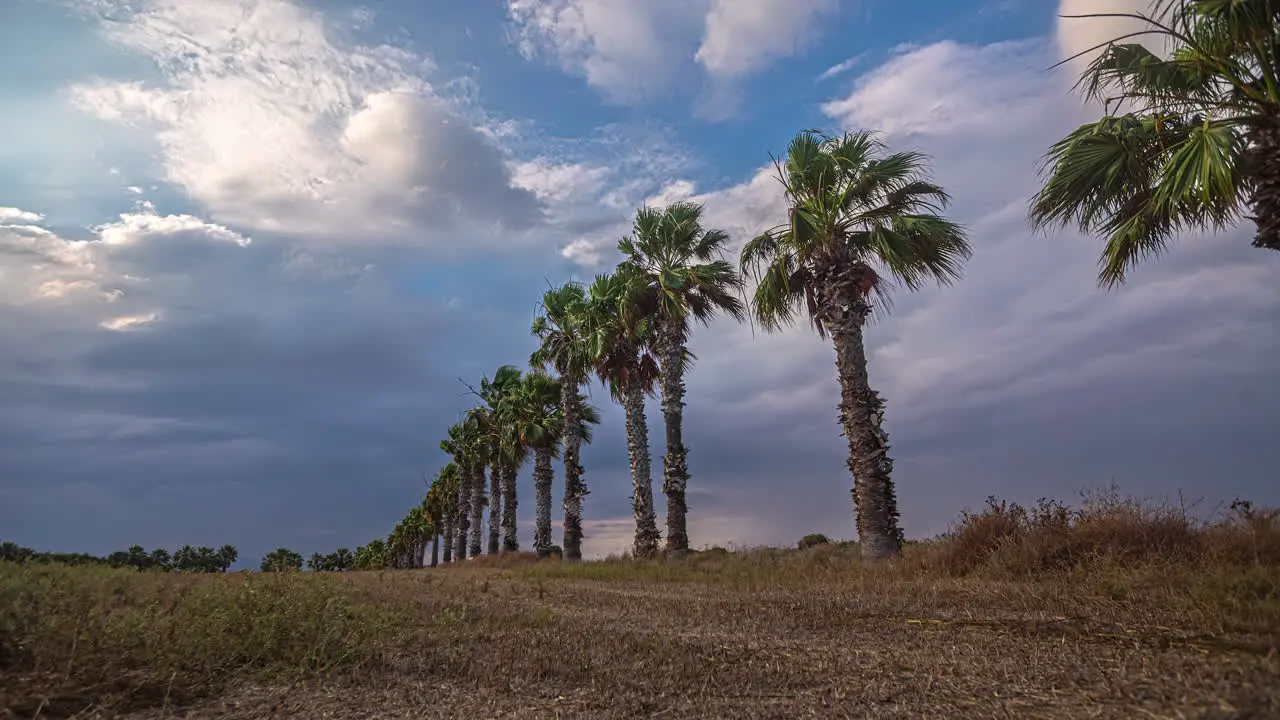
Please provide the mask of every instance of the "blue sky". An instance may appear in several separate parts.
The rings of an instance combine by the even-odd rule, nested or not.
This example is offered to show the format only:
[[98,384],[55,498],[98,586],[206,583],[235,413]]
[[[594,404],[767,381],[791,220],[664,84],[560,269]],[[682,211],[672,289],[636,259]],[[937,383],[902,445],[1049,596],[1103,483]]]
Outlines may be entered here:
[[[706,204],[708,221],[741,243],[784,216],[768,161],[798,129],[876,128],[892,146],[925,150],[977,248],[962,284],[897,296],[893,313],[868,331],[872,380],[885,396],[906,529],[913,536],[934,534],[990,493],[1028,501],[1113,484],[1141,496],[1202,498],[1205,510],[1238,496],[1276,504],[1280,451],[1267,442],[1280,421],[1277,259],[1248,247],[1248,226],[1211,238],[1188,237],[1117,292],[1095,286],[1098,241],[1069,232],[1032,234],[1024,215],[1045,147],[1097,111],[1069,92],[1071,67],[1049,70],[1060,59],[1124,30],[1113,21],[1061,21],[1055,16],[1096,9],[1102,0],[499,0],[311,4],[276,0],[13,0],[0,17],[0,96],[0,444],[0,536],[36,547],[105,552],[128,545],[237,544],[248,559],[282,544],[307,553],[363,543],[383,533],[422,495],[422,477],[444,461],[436,443],[468,402],[462,383],[528,357],[537,298],[547,286],[609,269],[635,207],[691,198]],[[802,327],[774,336],[722,321],[696,335],[686,423],[690,451],[692,543],[790,543],[805,533],[854,534],[830,348]],[[621,413],[597,390],[605,421],[588,452],[587,553],[599,556],[626,546],[630,513]],[[650,408],[654,458],[661,455],[660,414]],[[523,477],[523,508],[532,513],[531,486]]]

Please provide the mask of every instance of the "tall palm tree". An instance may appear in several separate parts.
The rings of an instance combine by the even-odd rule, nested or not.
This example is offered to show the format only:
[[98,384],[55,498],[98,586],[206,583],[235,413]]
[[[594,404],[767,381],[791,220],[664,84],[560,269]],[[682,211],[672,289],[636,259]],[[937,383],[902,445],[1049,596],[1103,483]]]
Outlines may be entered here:
[[[1118,285],[1135,264],[1163,252],[1174,235],[1183,230],[1218,230],[1236,224],[1247,206],[1257,227],[1253,246],[1280,251],[1280,0],[1160,0],[1151,14],[1099,13],[1095,17],[1123,16],[1145,20],[1146,29],[1117,39],[1087,67],[1077,87],[1088,97],[1103,102],[1107,116],[1079,128],[1051,147],[1045,159],[1046,182],[1031,203],[1031,219],[1037,227],[1076,225],[1084,232],[1102,234],[1107,242],[1100,261],[1100,284]],[[1165,58],[1138,42],[1120,42],[1137,37],[1157,37],[1171,51]]]
[[440,560],[440,540],[442,528],[442,515],[440,507],[439,492],[434,481],[428,488],[420,509],[426,517],[431,529],[432,552],[431,556],[430,567],[437,567]]
[[502,437],[495,409],[486,402],[486,405],[472,409],[468,414],[476,424],[483,443],[483,454],[488,460],[488,469],[490,482],[488,496],[489,519],[487,553],[491,555],[499,554],[500,548],[502,505],[502,490],[503,456],[501,442]]
[[702,205],[683,201],[662,209],[643,207],[636,215],[632,236],[622,240],[618,247],[625,257],[618,269],[642,288],[639,300],[654,320],[654,345],[660,360],[659,380],[666,434],[663,490],[667,497],[667,550],[678,553],[688,551],[686,488],[689,480],[687,452],[682,435],[684,376],[688,358],[687,345],[693,319],[706,325],[720,311],[738,320],[745,319],[744,305],[735,294],[741,287],[741,279],[734,265],[719,258],[729,238],[725,232],[702,228]]
[[472,491],[474,487],[474,480],[471,468],[470,449],[471,438],[468,437],[468,430],[462,422],[449,426],[447,437],[440,445],[441,449],[453,456],[455,471],[457,475],[456,498],[454,506],[454,549],[457,560],[465,560],[467,556],[467,544],[470,524],[469,519]]
[[653,322],[636,304],[637,285],[622,274],[597,275],[589,290],[583,324],[594,370],[598,378],[609,388],[611,397],[623,406],[633,491],[632,496],[635,525],[633,556],[640,558],[652,557],[657,553],[661,536],[656,523],[645,399],[653,394],[659,366],[652,351]]
[[[534,454],[534,476],[536,503],[534,548],[540,557],[545,557],[552,547],[551,534],[551,490],[554,477],[553,460],[558,453],[566,430],[562,399],[563,395],[560,381],[540,372],[532,372],[524,376],[523,380],[504,400],[504,412],[520,446],[532,449]],[[600,423],[599,412],[580,396],[577,401],[581,409],[576,436],[584,443],[591,443],[590,425]],[[579,517],[575,524],[582,525]]]
[[563,439],[563,461],[565,476],[565,488],[562,502],[565,520],[563,535],[563,558],[572,563],[581,559],[582,528],[581,524],[583,499],[588,492],[583,476],[584,470],[580,462],[582,438],[578,434],[582,411],[579,389],[585,383],[590,366],[590,354],[585,344],[581,324],[587,298],[581,284],[569,283],[544,293],[539,314],[532,323],[532,332],[539,340],[539,348],[531,355],[530,364],[533,368],[553,369],[560,378],[564,419],[567,430]]
[[484,419],[473,410],[468,412],[463,422],[464,432],[462,437],[463,449],[466,461],[465,466],[470,483],[469,554],[473,557],[479,556],[482,550],[484,510],[486,506],[485,468],[488,463],[490,448],[483,423]]
[[[518,504],[517,489],[517,479],[519,470],[527,456],[527,447],[522,445],[507,409],[507,398],[518,391],[522,380],[521,370],[513,365],[505,365],[497,369],[492,379],[482,378],[478,394],[487,406],[474,415],[487,444],[495,454],[498,461],[496,469],[500,471],[501,508],[502,552],[514,552],[519,550],[517,513]],[[498,520],[491,516],[491,524]]]
[[743,248],[741,260],[758,282],[753,301],[754,315],[766,330],[776,331],[792,325],[803,308],[820,337],[832,337],[841,391],[840,418],[849,447],[857,525],[863,557],[880,558],[898,554],[902,540],[886,432],[882,429],[884,402],[869,385],[863,330],[878,301],[883,311],[892,280],[912,290],[931,280],[945,284],[957,279],[971,251],[964,229],[938,214],[950,201],[946,192],[925,177],[926,157],[916,152],[884,153],[885,147],[872,132],[859,131],[831,138],[809,130],[790,141],[785,159],[777,168],[789,207],[788,222],[752,240]]
[[454,546],[456,538],[455,526],[457,522],[456,506],[460,482],[458,469],[456,463],[450,462],[444,466],[433,484],[433,489],[437,490],[437,506],[441,519],[440,527],[443,540],[443,562],[447,563],[454,562]]

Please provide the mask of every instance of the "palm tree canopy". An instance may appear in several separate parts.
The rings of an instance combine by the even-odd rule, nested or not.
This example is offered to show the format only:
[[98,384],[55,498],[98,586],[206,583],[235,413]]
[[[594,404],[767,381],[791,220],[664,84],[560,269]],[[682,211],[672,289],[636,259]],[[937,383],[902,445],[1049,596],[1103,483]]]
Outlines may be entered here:
[[432,484],[427,496],[426,502],[435,516],[441,518],[451,515],[455,508],[460,472],[456,463],[450,462],[443,466]]
[[[562,386],[559,380],[542,373],[534,372],[524,376],[523,381],[504,398],[500,413],[505,419],[512,437],[512,443],[521,447],[557,450],[564,435],[565,425],[562,403]],[[580,414],[578,436],[584,444],[592,441],[591,425],[600,423],[599,410],[586,402],[586,398],[579,394]]]
[[734,292],[741,288],[741,278],[732,264],[720,258],[730,237],[722,231],[702,228],[703,205],[690,202],[679,202],[664,208],[643,207],[637,212],[632,235],[619,241],[618,249],[625,256],[618,270],[643,288],[638,300],[650,313],[675,324],[681,330],[682,340],[687,336],[691,318],[705,324],[721,311],[741,321],[746,317],[744,304]]
[[615,400],[621,399],[624,387],[633,383],[638,384],[645,394],[653,394],[658,373],[658,362],[653,352],[654,324],[652,316],[646,315],[639,305],[644,286],[634,273],[599,274],[590,286],[582,315],[584,341],[590,355],[592,369],[602,383],[606,384]]
[[[1037,228],[1076,226],[1083,232],[1107,238],[1100,262],[1099,283],[1110,286],[1121,283],[1135,264],[1165,252],[1170,238],[1182,230],[1220,230],[1239,221],[1251,190],[1248,131],[1276,123],[1280,113],[1280,56],[1277,39],[1278,0],[1160,0],[1152,14],[1102,13],[1095,17],[1118,16],[1143,20],[1148,28],[1115,40],[1087,67],[1077,86],[1090,99],[1125,111],[1082,126],[1051,147],[1043,163],[1044,185],[1032,202],[1030,217]],[[1164,57],[1137,42],[1120,43],[1137,36],[1162,39],[1169,52]]]
[[508,398],[519,391],[523,382],[522,371],[514,365],[504,365],[497,369],[492,379],[486,377],[482,379],[477,394],[485,404],[468,412],[468,422],[475,432],[478,441],[483,443],[489,458],[500,458],[503,462],[517,466],[523,462],[527,448],[520,440],[517,429],[513,425],[507,409]]
[[890,280],[915,290],[930,280],[944,285],[958,279],[971,251],[964,229],[939,214],[950,203],[947,192],[927,179],[925,155],[912,151],[885,154],[885,146],[872,131],[856,131],[833,137],[805,130],[789,143],[784,161],[775,163],[789,207],[789,221],[746,243],[740,262],[759,282],[753,298],[754,315],[766,330],[775,331],[793,324],[803,306],[819,335],[827,333],[816,304],[816,271],[839,267],[857,273],[862,296],[878,295],[885,303]]
[[529,358],[531,367],[542,369],[553,369],[563,377],[584,377],[589,370],[590,360],[584,343],[581,322],[587,301],[586,290],[579,283],[567,283],[560,287],[549,290],[543,295],[540,312],[532,324],[532,333],[540,340],[540,345]]

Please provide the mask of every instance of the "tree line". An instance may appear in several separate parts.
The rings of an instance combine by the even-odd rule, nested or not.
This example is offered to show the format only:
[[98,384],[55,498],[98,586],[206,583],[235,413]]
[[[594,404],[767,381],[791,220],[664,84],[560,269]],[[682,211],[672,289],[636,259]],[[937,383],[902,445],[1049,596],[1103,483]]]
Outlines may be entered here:
[[171,553],[162,547],[149,551],[139,545],[101,557],[83,553],[59,553],[38,551],[7,541],[0,544],[0,560],[15,563],[81,565],[94,565],[141,570],[212,573],[226,572],[238,559],[238,551],[233,545],[225,545],[219,548],[183,546]]

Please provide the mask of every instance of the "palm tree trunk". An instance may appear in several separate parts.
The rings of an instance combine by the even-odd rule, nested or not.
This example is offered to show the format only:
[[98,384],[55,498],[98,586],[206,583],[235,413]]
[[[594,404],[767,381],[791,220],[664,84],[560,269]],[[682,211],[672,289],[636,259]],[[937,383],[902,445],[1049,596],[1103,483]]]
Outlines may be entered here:
[[1250,175],[1252,184],[1251,206],[1257,230],[1253,246],[1280,251],[1280,118],[1251,129],[1248,134]]
[[502,482],[503,505],[502,526],[503,535],[501,552],[519,552],[517,512],[517,481],[518,469],[514,464],[508,463],[503,467]]
[[683,381],[683,346],[676,323],[664,323],[659,333],[661,403],[665,426],[666,452],[663,458],[663,490],[667,497],[667,531],[666,548],[668,552],[679,554],[689,551],[689,544],[687,529],[687,487],[689,479],[687,452],[682,440],[683,398],[685,387]]
[[[863,330],[871,309],[869,303],[858,293],[852,301],[846,300],[825,313],[836,350],[836,363],[841,390],[840,420],[851,451],[848,466],[853,475],[853,495],[861,552],[863,558],[880,559],[899,554],[902,541],[895,491],[891,476],[893,462],[888,453],[888,435],[882,428],[884,402],[869,385]],[[838,298],[843,294],[837,289],[826,292],[827,298]]]
[[534,474],[536,513],[534,548],[539,557],[546,557],[551,545],[551,495],[553,479],[552,447],[538,447],[535,454]]
[[580,463],[581,438],[579,434],[581,418],[579,390],[580,380],[575,376],[562,374],[561,380],[562,396],[561,400],[564,416],[563,460],[565,479],[565,488],[563,498],[564,521],[563,536],[563,559],[568,562],[576,562],[582,560],[582,514],[583,498],[588,492],[582,478],[583,468]]
[[430,567],[434,568],[438,566],[439,562],[440,540],[440,536],[439,532],[434,532],[432,538],[432,545]]
[[447,564],[453,562],[453,545],[454,541],[453,524],[453,518],[451,513],[446,513],[442,520],[441,526],[443,541],[443,562]]
[[623,389],[623,401],[631,478],[633,485],[633,509],[636,526],[633,550],[633,555],[638,558],[649,558],[657,553],[661,533],[657,530],[653,495],[650,452],[645,407],[644,389],[637,383],[629,382]]
[[500,524],[502,504],[501,471],[501,463],[495,459],[490,464],[489,526],[488,545],[488,554],[495,555],[500,552]]
[[469,479],[473,482],[471,505],[469,555],[476,558],[481,554],[483,538],[483,519],[486,502],[485,493],[485,474],[483,465],[477,465],[473,471],[473,477]]
[[472,484],[471,477],[466,469],[460,469],[461,474],[455,508],[455,550],[458,561],[466,559],[469,523],[470,499]]

